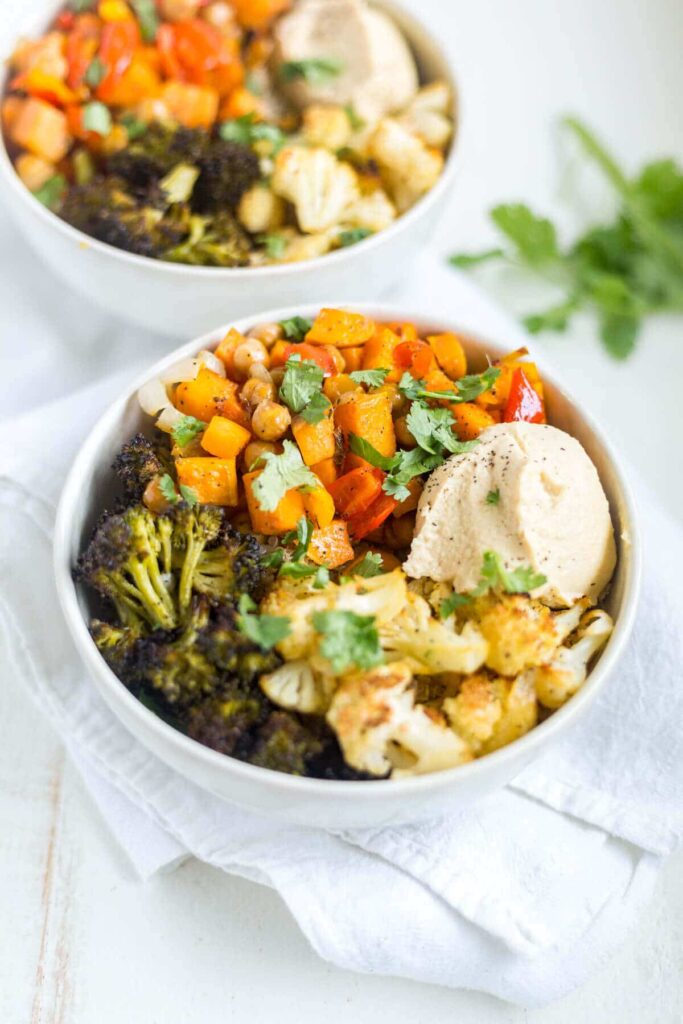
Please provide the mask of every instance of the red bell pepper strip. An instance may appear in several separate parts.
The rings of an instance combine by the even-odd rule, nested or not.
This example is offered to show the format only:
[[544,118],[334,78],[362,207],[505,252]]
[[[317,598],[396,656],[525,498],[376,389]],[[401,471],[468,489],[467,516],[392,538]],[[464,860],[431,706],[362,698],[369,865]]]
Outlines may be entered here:
[[67,10],[62,12],[57,16],[55,24],[57,28],[64,31],[69,31],[74,27],[76,20],[76,14],[72,11]]
[[505,422],[522,421],[532,423],[542,423],[546,422],[544,404],[542,399],[532,385],[522,369],[518,368],[513,372],[508,399],[506,404],[503,418]]
[[139,27],[136,21],[129,20],[107,23],[104,27],[99,52],[99,58],[106,68],[107,72],[97,89],[97,98],[106,103],[111,90],[119,81],[130,65],[136,50],[141,45],[141,39]]
[[100,27],[98,19],[89,13],[77,17],[66,41],[66,57],[68,66],[67,85],[73,90],[77,90],[83,83],[85,75],[90,64],[97,52],[100,36]]
[[431,346],[424,342],[418,340],[402,342],[394,349],[393,357],[395,366],[402,371],[408,371],[417,379],[423,379],[437,364]]
[[323,371],[325,377],[336,375],[336,368],[333,360],[329,353],[319,346],[306,343],[292,343],[284,347],[281,353],[277,358],[273,360],[273,365],[284,365],[291,356],[295,355],[299,355],[302,361],[310,360],[316,363]]
[[359,541],[380,527],[396,508],[399,503],[397,499],[382,491],[367,509],[347,520],[349,532],[353,540]]
[[328,489],[334,501],[336,510],[342,518],[349,519],[366,511],[380,494],[384,477],[382,471],[368,465],[358,467],[342,475],[329,485]]
[[173,80],[185,80],[185,75],[183,67],[177,55],[175,45],[175,25],[168,23],[162,23],[157,30],[156,46],[160,56],[162,69],[166,77]]

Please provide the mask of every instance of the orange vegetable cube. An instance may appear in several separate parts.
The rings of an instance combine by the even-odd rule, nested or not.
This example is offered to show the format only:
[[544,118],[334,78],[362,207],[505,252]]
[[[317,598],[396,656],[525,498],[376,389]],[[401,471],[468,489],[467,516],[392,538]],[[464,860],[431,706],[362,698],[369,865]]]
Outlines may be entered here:
[[123,0],[100,0],[98,7],[98,14],[101,19],[106,22],[111,22],[132,20],[134,16],[128,4]]
[[362,369],[386,369],[390,371],[386,379],[388,381],[400,381],[401,373],[394,363],[394,351],[401,342],[401,338],[393,331],[386,327],[380,327],[372,338],[368,340],[364,347]]
[[239,86],[230,93],[221,105],[219,115],[221,120],[231,120],[252,114],[255,118],[259,119],[263,118],[264,108],[263,100],[245,87]]
[[362,389],[360,385],[354,381],[348,374],[342,373],[324,379],[323,386],[323,392],[330,402],[335,403],[340,399],[342,395],[354,392],[360,392]]
[[324,565],[331,569],[337,568],[351,560],[354,556],[354,550],[349,537],[347,524],[343,520],[335,519],[326,528],[314,529],[308,551],[308,558],[317,565]]
[[428,336],[427,340],[433,351],[439,366],[451,380],[456,380],[465,375],[467,371],[467,364],[465,352],[462,344],[456,335],[450,331],[441,334]]
[[322,529],[328,526],[333,521],[335,514],[335,504],[331,495],[323,486],[312,491],[303,493],[303,501],[305,510],[308,515],[314,522],[315,526]]
[[376,327],[373,321],[361,314],[342,310],[323,308],[314,322],[305,339],[307,342],[327,345],[333,345],[339,348],[357,347],[363,345],[375,332]]
[[225,366],[228,376],[232,375],[234,371],[234,352],[237,347],[246,340],[244,336],[234,328],[231,328],[215,349],[215,355],[222,361]]
[[396,442],[392,414],[392,397],[386,392],[375,392],[367,393],[360,392],[344,395],[335,409],[335,423],[343,432],[345,439],[352,433],[364,438],[382,455],[391,456],[395,454]]
[[185,414],[193,416],[205,422],[209,422],[213,416],[223,416],[244,426],[248,425],[248,417],[238,400],[238,385],[234,382],[226,379],[203,366],[195,380],[183,382],[177,386],[175,394],[175,407]]
[[414,477],[407,485],[410,492],[409,496],[399,502],[392,514],[394,518],[399,518],[404,515],[415,510],[418,506],[419,502],[424,486],[423,481],[418,477]]
[[418,333],[415,325],[411,323],[394,322],[390,322],[384,325],[399,336],[400,341],[413,341],[418,340]]
[[278,535],[296,529],[299,522],[305,515],[303,496],[298,490],[292,489],[287,491],[274,511],[266,511],[261,508],[252,486],[262,470],[257,470],[243,475],[243,480],[248,510],[254,532],[269,535]]
[[161,93],[161,97],[172,117],[182,125],[188,128],[211,127],[216,119],[219,105],[219,94],[215,89],[208,86],[201,86],[190,83],[177,81],[169,81],[164,84]]
[[337,511],[343,518],[349,518],[366,510],[380,494],[382,489],[383,473],[379,470],[366,464],[343,474],[329,488]]
[[201,446],[212,455],[221,458],[236,458],[252,438],[249,430],[234,421],[222,416],[214,416],[211,420],[201,439]]
[[157,96],[161,87],[160,77],[144,57],[134,56],[129,66],[117,80],[106,84],[106,102],[114,106],[131,107],[139,104],[142,100],[151,99]]
[[10,132],[12,140],[18,145],[43,158],[52,162],[57,162],[62,159],[68,151],[71,139],[69,134],[66,115],[44,100],[32,97],[25,100],[14,120]]
[[200,503],[225,506],[236,506],[238,502],[238,492],[236,462],[234,458],[189,457],[176,459],[175,464],[179,483],[194,490]]
[[455,391],[451,378],[444,373],[441,369],[436,368],[429,371],[425,376],[425,382],[428,390],[436,392],[442,391],[452,393]]
[[274,18],[288,9],[291,5],[292,0],[231,0],[231,5],[235,11],[239,22],[244,28],[255,30],[264,30]]
[[300,451],[304,462],[307,466],[311,466],[326,459],[330,459],[335,455],[334,421],[330,412],[316,424],[309,423],[299,415],[294,418],[291,429]]
[[449,406],[454,418],[454,430],[458,438],[463,441],[476,439],[482,431],[495,423],[494,418],[482,408],[474,403],[454,403]]
[[344,360],[344,372],[349,373],[362,369],[363,364],[363,360],[366,346],[359,346],[357,347],[351,347],[344,349],[342,356]]
[[334,458],[328,458],[310,466],[312,471],[318,476],[324,486],[328,489],[338,477],[337,469]]
[[23,107],[25,101],[18,96],[9,95],[3,102],[1,114],[3,127],[11,135],[13,127]]

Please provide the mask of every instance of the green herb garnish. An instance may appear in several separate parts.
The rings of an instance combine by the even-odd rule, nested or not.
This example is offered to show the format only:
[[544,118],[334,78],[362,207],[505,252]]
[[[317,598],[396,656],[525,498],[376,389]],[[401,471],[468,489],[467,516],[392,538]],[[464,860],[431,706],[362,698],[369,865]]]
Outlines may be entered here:
[[320,654],[329,661],[334,672],[339,673],[352,666],[368,669],[379,664],[384,660],[374,616],[362,616],[350,611],[336,611],[315,612],[311,618],[315,630],[321,635]]
[[313,325],[313,320],[299,316],[295,316],[287,320],[279,322],[287,339],[294,342],[299,342],[303,341]]
[[272,259],[277,259],[281,258],[285,251],[287,244],[287,240],[283,235],[276,233],[259,234],[256,238],[256,241],[263,246],[268,257]]
[[371,229],[360,227],[349,229],[345,229],[340,231],[338,236],[339,244],[343,247],[351,246],[365,239],[374,233]]
[[249,639],[263,650],[270,650],[278,643],[289,635],[291,629],[289,617],[282,616],[260,615],[254,613],[257,607],[252,599],[244,593],[239,597],[237,622],[239,630]]
[[365,578],[371,578],[381,574],[384,572],[381,554],[368,551],[363,558],[353,569],[353,576],[359,576]]
[[377,369],[360,370],[352,371],[350,374],[351,379],[357,383],[366,385],[370,387],[377,387],[381,386],[389,373],[388,369],[377,368]]
[[300,355],[294,354],[288,358],[282,383],[279,392],[279,396],[292,412],[301,414],[307,422],[314,424],[322,420],[330,407],[330,402],[321,391],[324,375],[322,368],[312,360],[302,360]]
[[480,596],[493,589],[501,589],[508,593],[529,593],[533,590],[544,585],[548,581],[545,576],[536,572],[530,567],[521,566],[513,570],[506,570],[501,554],[491,551],[486,551],[483,556],[480,582],[472,592],[472,596]]
[[201,433],[206,429],[206,423],[190,415],[184,415],[172,426],[171,433],[174,441],[179,447],[184,448],[189,444]]
[[366,121],[359,116],[352,104],[347,104],[344,109],[350,123],[351,127],[354,131],[360,130],[366,126]]
[[148,127],[147,123],[141,120],[131,113],[126,113],[121,116],[120,122],[125,128],[130,141],[133,141],[145,134]]
[[416,380],[407,370],[403,375],[399,383],[399,389],[404,396],[412,400],[444,400],[455,403],[471,402],[481,394],[490,389],[497,379],[501,372],[499,368],[490,366],[480,374],[467,375],[454,382],[455,391],[430,391],[423,380]]
[[488,505],[498,505],[501,497],[499,488],[488,492],[485,500]]
[[225,121],[220,125],[219,132],[222,139],[250,146],[259,141],[267,141],[272,144],[274,153],[278,152],[286,142],[286,135],[275,125],[265,122],[256,120],[254,114],[250,113],[237,118]]
[[471,603],[472,598],[469,595],[454,593],[442,601],[439,607],[439,615],[441,619],[445,619],[449,617],[459,608]]
[[274,511],[288,490],[302,488],[308,490],[314,490],[320,486],[320,480],[303,462],[298,446],[286,439],[283,443],[283,452],[278,455],[266,451],[258,462],[264,462],[265,466],[253,483],[253,492],[261,509],[265,511]]
[[88,66],[84,78],[87,85],[92,88],[97,88],[107,73],[107,67],[98,56],[95,56]]
[[285,62],[280,66],[279,75],[282,81],[286,83],[302,80],[312,85],[323,84],[338,76],[344,68],[343,62],[334,58],[309,58],[311,59],[294,60]]
[[92,101],[83,107],[82,122],[83,128],[105,137],[110,133],[112,126],[112,119],[110,111],[106,105],[98,101]]
[[53,209],[59,202],[68,186],[68,182],[64,176],[60,174],[55,174],[49,178],[46,182],[32,193],[37,200],[50,209]]
[[129,0],[130,5],[133,9],[138,21],[143,39],[146,43],[151,43],[155,41],[160,23],[156,7],[154,0]]

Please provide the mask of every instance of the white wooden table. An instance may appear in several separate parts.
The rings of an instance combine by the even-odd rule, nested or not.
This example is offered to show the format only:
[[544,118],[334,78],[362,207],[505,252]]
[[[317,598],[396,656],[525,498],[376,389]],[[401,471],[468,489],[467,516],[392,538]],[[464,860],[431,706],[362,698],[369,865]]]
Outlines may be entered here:
[[[452,1019],[464,1024],[604,1022],[678,1024],[683,1018],[680,960],[683,943],[683,857],[666,866],[653,902],[612,962],[599,966],[587,985],[559,1003],[535,1012],[512,1008],[481,994],[449,991],[398,980],[348,974],[320,962],[308,948],[276,895],[193,862],[144,886],[137,884],[54,736],[0,662],[0,1023],[10,1024],[251,1024],[366,1021],[411,1024]],[[681,116],[683,16],[680,0],[577,0],[551,3],[546,0],[413,0],[409,5],[432,21],[457,57],[466,104],[461,173],[451,211],[435,242],[441,252],[490,242],[482,211],[501,199],[525,198],[550,211],[562,195],[554,137],[557,114],[573,110],[590,120],[631,168],[647,156],[672,153],[683,159],[683,120]],[[581,321],[567,337],[541,341],[575,392],[594,407],[673,515],[683,507],[683,479],[672,471],[674,447],[680,444],[683,361],[680,321],[663,320],[647,329],[637,353],[625,366],[615,366],[598,351],[589,321]],[[2,3],[0,30],[5,37],[22,3]],[[510,301],[511,284],[498,291]],[[13,347],[30,339],[7,338]]]

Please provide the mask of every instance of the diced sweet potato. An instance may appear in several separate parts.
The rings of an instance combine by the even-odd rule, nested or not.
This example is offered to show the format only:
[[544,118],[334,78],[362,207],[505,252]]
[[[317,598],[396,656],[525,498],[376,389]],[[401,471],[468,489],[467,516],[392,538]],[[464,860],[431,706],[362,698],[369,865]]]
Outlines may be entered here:
[[392,381],[399,381],[402,372],[394,365],[394,351],[401,342],[400,336],[387,327],[378,327],[377,331],[366,343],[363,350],[362,369],[386,369],[390,372],[385,380]]
[[317,527],[322,529],[328,526],[333,521],[335,514],[335,504],[331,495],[323,486],[312,491],[303,493],[303,500],[305,511]]
[[309,423],[300,416],[296,416],[292,423],[292,431],[305,464],[311,466],[324,460],[332,458],[335,453],[334,422],[331,412],[316,424]]
[[342,310],[324,308],[320,312],[306,336],[306,342],[318,344],[330,344],[340,348],[357,347],[363,345],[375,332],[376,328],[374,322],[361,314]]
[[216,89],[206,86],[201,86],[185,82],[175,81],[166,82],[161,91],[161,97],[172,117],[185,127],[190,128],[208,128],[212,126],[217,116],[219,104],[219,95]]
[[13,141],[36,155],[52,162],[57,162],[62,159],[68,151],[71,139],[68,131],[66,115],[62,112],[43,100],[32,97],[25,100],[11,127],[10,134]]
[[335,519],[325,529],[314,529],[308,552],[309,559],[316,564],[326,566],[331,569],[337,568],[351,560],[354,556],[354,550],[350,540],[347,525],[342,519]]
[[287,491],[274,511],[265,511],[260,507],[252,486],[262,470],[259,470],[243,475],[243,480],[248,510],[254,532],[269,535],[278,535],[296,529],[299,522],[305,515],[303,496],[299,491],[294,489]]
[[344,371],[349,374],[362,368],[364,355],[366,346],[360,346],[356,347],[351,347],[344,349],[342,354],[344,361]]
[[365,465],[351,470],[338,478],[329,488],[331,494],[338,513],[346,519],[367,509],[381,492],[383,479],[382,472],[372,467]]
[[232,420],[246,427],[248,422],[248,416],[238,400],[238,385],[234,382],[226,379],[203,366],[196,379],[178,384],[175,394],[175,403],[177,410],[209,423],[213,416],[222,416]]
[[362,437],[384,456],[392,456],[396,450],[396,441],[392,416],[391,397],[387,392],[377,392],[365,393],[360,391],[356,393],[350,393],[342,397],[335,411],[335,422],[346,438],[352,433]]
[[465,375],[467,371],[467,364],[465,352],[461,342],[453,332],[446,332],[441,334],[431,335],[426,338],[429,343],[440,367],[451,380],[456,380]]
[[318,476],[324,486],[329,489],[337,478],[338,474],[334,458],[328,458],[310,466],[312,471]]
[[234,353],[237,346],[246,340],[244,336],[234,328],[230,328],[228,332],[220,342],[215,350],[215,355],[222,361],[225,366],[228,377],[232,376],[234,369]]
[[454,403],[449,406],[454,418],[454,430],[459,439],[464,441],[476,439],[482,431],[495,423],[494,418],[482,408],[474,403]]
[[238,423],[223,416],[214,416],[205,431],[201,440],[202,447],[212,455],[221,458],[236,458],[251,439],[250,431]]
[[238,503],[238,492],[236,462],[234,458],[191,457],[177,459],[175,463],[179,484],[189,487],[195,492],[200,503],[235,507]]

